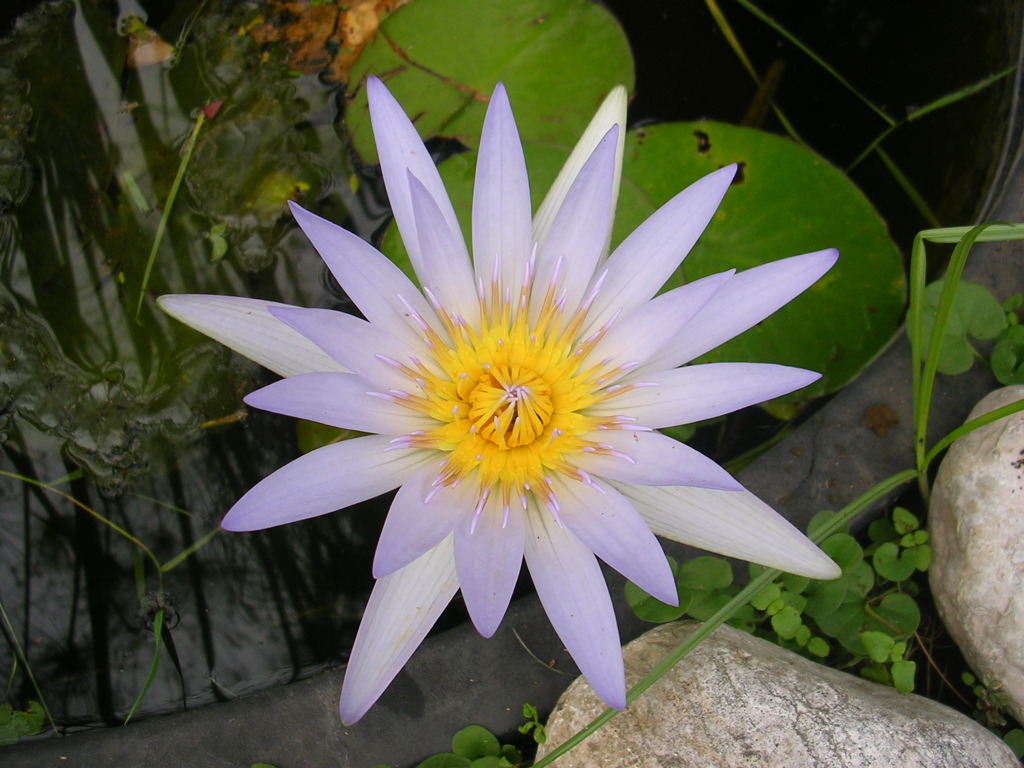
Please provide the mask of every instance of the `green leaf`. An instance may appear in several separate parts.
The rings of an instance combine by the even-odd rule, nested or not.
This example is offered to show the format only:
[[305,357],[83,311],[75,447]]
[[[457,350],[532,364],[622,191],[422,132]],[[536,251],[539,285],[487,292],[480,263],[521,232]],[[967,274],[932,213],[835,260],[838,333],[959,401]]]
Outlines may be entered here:
[[846,597],[848,589],[848,581],[844,578],[834,580],[813,582],[807,589],[807,603],[804,610],[805,614],[816,619],[832,612],[842,605]]
[[914,600],[908,595],[901,593],[892,593],[885,596],[874,611],[880,618],[868,617],[869,628],[888,633],[895,632],[897,637],[902,639],[914,633],[919,626],[921,617],[919,608]]
[[766,610],[775,600],[779,599],[781,593],[779,585],[775,583],[770,583],[759,593],[750,600],[750,605],[760,611]]
[[891,520],[884,517],[876,519],[869,524],[868,529],[868,536],[872,542],[877,543],[896,540],[899,536]]
[[1004,742],[1010,747],[1019,760],[1024,754],[1024,730],[1018,728],[1014,728],[1005,734],[1003,738]]
[[472,760],[483,757],[497,757],[500,753],[500,744],[497,738],[487,729],[479,725],[469,725],[456,733],[452,739],[452,753]]
[[835,390],[862,369],[895,333],[902,309],[905,289],[902,262],[882,220],[847,176],[815,154],[786,139],[762,131],[712,122],[649,125],[627,133],[622,188],[613,239],[616,245],[652,213],[690,183],[727,164],[737,162],[742,169],[707,230],[667,284],[666,289],[730,268],[745,269],[784,257],[835,246],[844,255],[825,277],[768,319],[699,359],[703,362],[736,360],[774,362],[822,371],[823,379],[784,400],[793,402]]
[[898,534],[906,534],[917,530],[920,526],[918,518],[909,511],[901,507],[895,507],[892,512],[892,524]]
[[9,704],[0,704],[0,746],[7,746],[17,743],[20,738],[37,734],[41,730],[44,720],[44,711],[38,702],[30,701],[25,711],[17,711]]
[[633,583],[627,581],[624,592],[627,603],[641,620],[656,623],[664,623],[676,620],[685,613],[691,601],[690,592],[680,593],[680,603],[678,607],[669,605],[652,596]]
[[872,631],[865,631],[860,634],[860,638],[863,646],[868,657],[874,661],[880,663],[888,661],[895,642],[891,636],[882,632]]
[[722,558],[710,556],[701,556],[688,561],[679,566],[676,578],[677,583],[680,587],[693,590],[707,590],[722,589],[733,584],[733,572],[730,564]]
[[911,661],[901,660],[893,663],[890,668],[893,685],[897,690],[907,693],[913,692],[915,685],[916,662]]
[[872,559],[872,564],[876,572],[882,577],[890,581],[899,582],[909,578],[917,568],[917,552],[913,549],[902,549],[890,541],[879,546],[874,553]]
[[783,583],[790,594],[796,594],[803,593],[808,587],[811,581],[809,578],[787,573],[783,573],[781,578]]
[[863,596],[868,594],[875,584],[875,575],[871,566],[863,560],[862,560],[845,574],[848,584],[848,594],[858,594]]
[[787,606],[771,617],[771,622],[773,630],[783,639],[793,639],[796,635],[798,629],[802,624],[801,614],[791,606]]
[[807,651],[818,658],[824,658],[828,656],[830,649],[828,642],[820,637],[816,636],[810,638],[807,643],[806,646]]
[[360,436],[365,433],[340,428],[301,419],[296,422],[296,431],[298,447],[301,453],[308,453],[318,448],[345,440]]
[[863,550],[853,537],[844,533],[834,533],[821,543],[820,548],[845,572],[849,571],[863,561]]
[[932,561],[932,548],[928,545],[922,545],[914,548],[916,555],[916,566],[919,571],[924,572],[928,570]]
[[345,119],[355,149],[365,162],[376,163],[376,152],[369,124],[364,79],[370,74],[379,74],[407,114],[415,116],[415,124],[422,137],[442,136],[456,139],[471,149],[477,148],[487,102],[496,82],[502,81],[508,90],[521,137],[526,144],[544,144],[572,148],[605,95],[618,83],[632,90],[634,67],[628,40],[615,18],[601,5],[585,0],[418,0],[398,9],[384,20],[349,72],[349,93],[353,95],[345,110]]
[[468,768],[472,761],[468,758],[450,753],[438,753],[427,758],[417,765],[416,768]]
[[472,760],[471,764],[471,768],[508,768],[509,763],[498,756],[485,756]]
[[1009,328],[998,338],[993,347],[990,362],[993,373],[999,382],[1005,386],[1024,383],[1024,325],[1016,325]]
[[[968,340],[969,336],[978,339],[993,339],[1007,326],[1005,313],[997,300],[985,287],[963,280],[958,287],[953,302],[952,308],[941,344],[941,350],[937,370],[942,373],[952,375],[963,373],[971,367],[975,356],[973,348]],[[925,288],[922,324],[923,348],[927,349],[931,341],[931,337],[942,289],[942,281],[936,281]]]

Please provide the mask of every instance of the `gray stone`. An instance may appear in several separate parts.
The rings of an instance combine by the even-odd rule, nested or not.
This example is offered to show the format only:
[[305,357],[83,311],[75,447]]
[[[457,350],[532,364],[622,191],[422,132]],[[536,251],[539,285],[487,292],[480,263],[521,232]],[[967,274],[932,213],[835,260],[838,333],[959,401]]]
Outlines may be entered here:
[[[834,768],[1020,768],[1011,750],[999,739],[973,720],[932,700],[908,694],[818,664],[765,641],[729,627],[720,627],[624,712],[553,764],[558,768],[588,767],[617,768]],[[546,755],[605,709],[581,677],[563,694],[547,726],[548,739],[539,756]],[[690,621],[660,626],[625,647],[627,684],[632,685],[698,626]]]
[[[1010,698],[1010,709],[1018,720],[1024,721],[1024,412],[1019,412],[974,431],[953,445],[941,465],[933,491],[929,514],[929,526],[935,556],[929,573],[933,596],[946,626],[977,676],[997,683]],[[971,412],[968,420],[1024,397],[1024,384],[991,392]]]

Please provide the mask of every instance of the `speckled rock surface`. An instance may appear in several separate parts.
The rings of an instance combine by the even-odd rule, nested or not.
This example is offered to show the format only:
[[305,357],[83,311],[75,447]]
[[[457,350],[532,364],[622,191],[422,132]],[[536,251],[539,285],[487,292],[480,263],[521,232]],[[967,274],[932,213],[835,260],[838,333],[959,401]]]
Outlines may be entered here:
[[[766,641],[728,627],[721,627],[626,711],[553,764],[559,768],[751,768],[1020,768],[1010,749],[975,721],[929,699],[907,694],[814,663]],[[547,725],[548,741],[540,750],[543,756],[594,718],[604,708],[581,677],[562,696]],[[688,635],[696,624],[684,622],[657,627],[625,648],[627,684],[633,683]]]
[[[932,592],[946,626],[978,677],[991,676],[1009,697],[1015,718],[1024,721],[1024,413],[1018,413],[974,431],[953,445],[941,465],[932,495],[928,522],[935,556],[929,573]],[[997,390],[981,400],[971,413],[969,419],[1024,397],[1024,384]]]

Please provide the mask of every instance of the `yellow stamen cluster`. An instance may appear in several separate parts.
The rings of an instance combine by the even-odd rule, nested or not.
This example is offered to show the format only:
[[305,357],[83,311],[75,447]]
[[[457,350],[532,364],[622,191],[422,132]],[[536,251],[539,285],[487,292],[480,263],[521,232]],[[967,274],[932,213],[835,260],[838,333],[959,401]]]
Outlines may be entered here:
[[479,289],[480,325],[475,329],[457,316],[449,316],[427,290],[448,339],[412,311],[432,352],[434,367],[413,358],[411,365],[388,360],[408,376],[415,389],[410,392],[391,391],[395,401],[432,419],[437,426],[396,439],[395,446],[434,449],[446,452],[434,489],[470,482],[480,485],[478,511],[493,492],[498,494],[506,512],[513,497],[526,506],[526,493],[531,492],[557,515],[558,504],[550,485],[552,471],[589,484],[591,479],[573,464],[572,457],[586,452],[614,453],[609,446],[583,437],[601,429],[620,428],[633,420],[618,417],[583,415],[588,408],[631,387],[603,387],[610,372],[607,362],[582,368],[583,361],[608,329],[608,325],[582,341],[578,336],[596,292],[566,321],[563,298],[556,295],[557,273],[533,321],[529,307],[532,278],[532,263],[515,302],[501,292],[497,278],[493,279],[489,298]]

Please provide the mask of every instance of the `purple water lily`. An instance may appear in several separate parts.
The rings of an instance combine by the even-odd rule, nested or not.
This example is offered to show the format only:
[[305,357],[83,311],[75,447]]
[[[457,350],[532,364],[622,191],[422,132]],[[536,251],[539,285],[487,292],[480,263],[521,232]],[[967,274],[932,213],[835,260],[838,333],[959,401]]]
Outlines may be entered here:
[[352,651],[339,703],[343,722],[354,723],[375,703],[460,587],[472,622],[484,637],[495,633],[507,607],[524,558],[553,627],[596,692],[613,708],[626,705],[623,666],[613,608],[597,558],[663,601],[676,604],[674,579],[656,535],[814,578],[838,577],[838,567],[797,530],[709,459],[655,429],[710,418],[794,391],[819,378],[814,372],[777,365],[737,363],[681,366],[759,322],[816,281],[836,260],[835,250],[804,254],[738,273],[724,272],[655,296],[705,228],[734,177],[735,166],[723,167],[680,192],[608,255],[622,160],[626,94],[620,86],[605,100],[534,217],[521,144],[505,91],[499,84],[490,101],[481,138],[473,204],[471,258],[440,176],[411,123],[379,80],[367,81],[373,130],[395,219],[422,288],[417,287],[387,258],[353,234],[294,205],[293,215],[365,318],[236,297],[177,295],[160,298],[163,310],[285,377],[245,398],[252,407],[371,434],[313,450],[265,478],[237,502],[222,521],[228,531],[256,530],[325,514],[397,488],[372,564],[376,582]]

